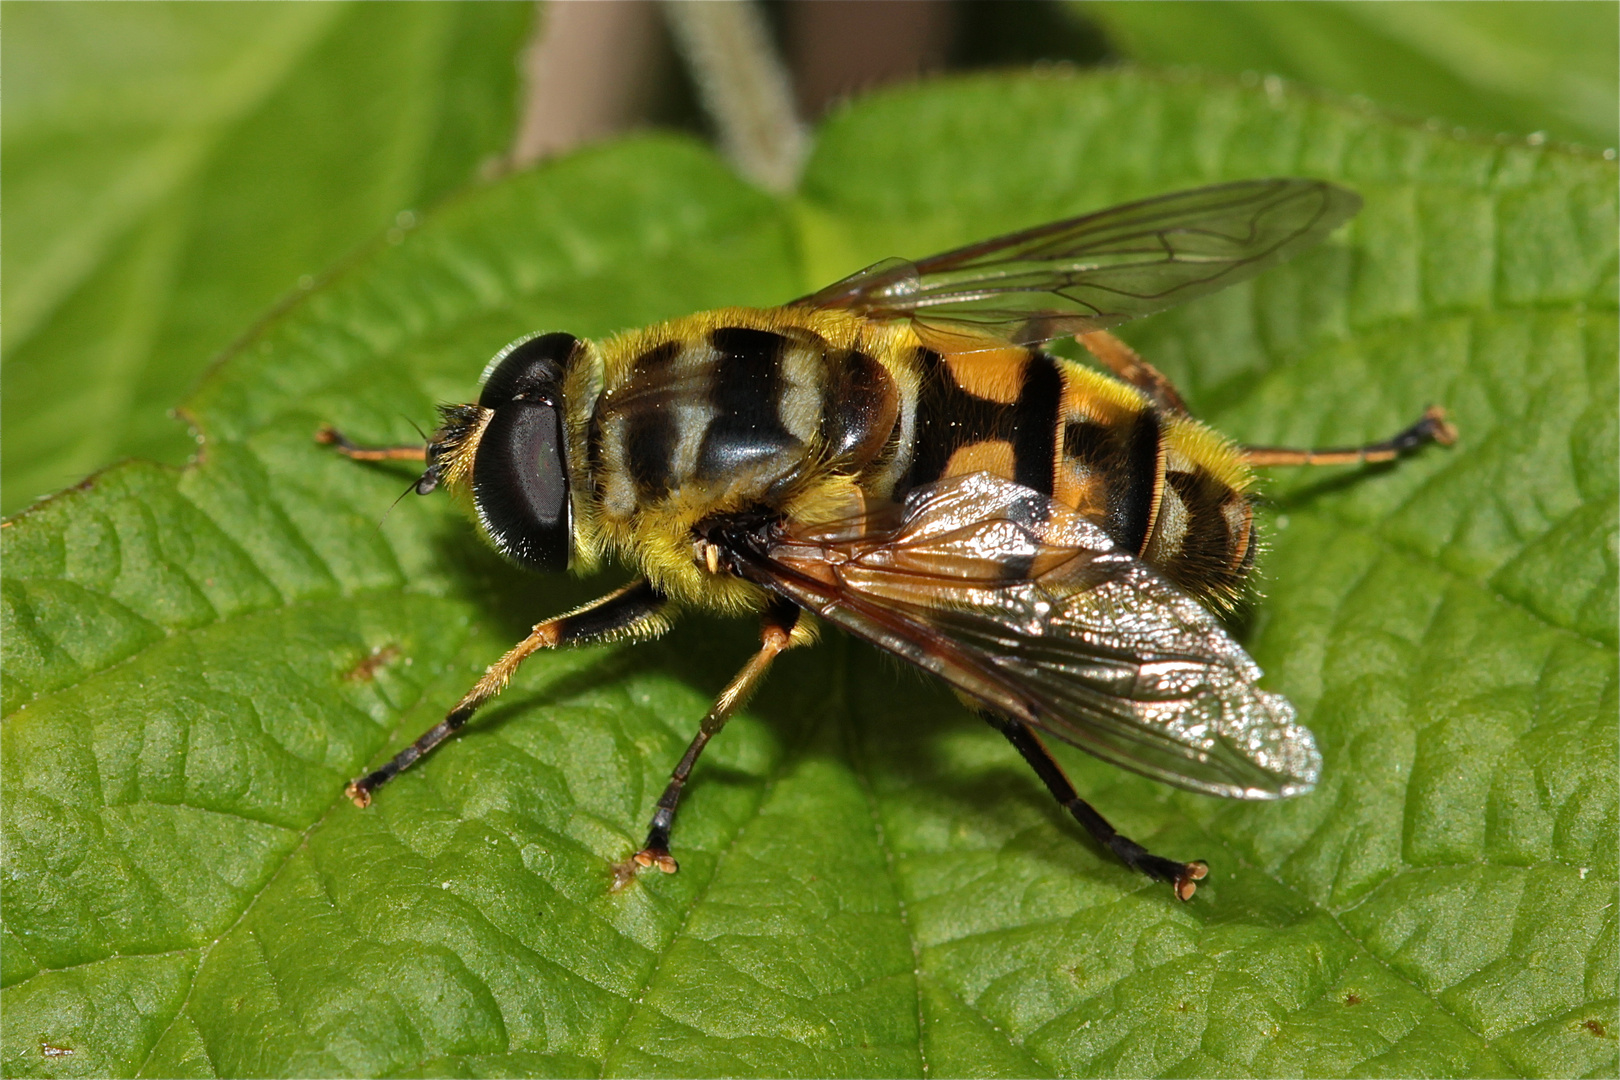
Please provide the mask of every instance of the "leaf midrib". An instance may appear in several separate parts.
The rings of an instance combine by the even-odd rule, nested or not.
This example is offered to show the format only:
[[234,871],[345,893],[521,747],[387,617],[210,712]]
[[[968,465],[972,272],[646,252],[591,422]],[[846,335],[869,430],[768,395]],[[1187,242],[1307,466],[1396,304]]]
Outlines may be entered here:
[[835,663],[836,682],[829,700],[829,710],[840,716],[845,754],[856,777],[867,806],[875,842],[883,856],[885,872],[895,903],[899,922],[908,942],[913,960],[912,979],[918,1035],[918,1054],[923,1078],[931,1075],[928,1053],[927,1028],[921,980],[923,972],[922,946],[913,928],[906,899],[906,891],[898,871],[895,853],[888,840],[879,805],[871,782],[870,765],[860,748],[859,734],[849,705],[850,697],[848,653],[850,639],[842,634],[838,639]]

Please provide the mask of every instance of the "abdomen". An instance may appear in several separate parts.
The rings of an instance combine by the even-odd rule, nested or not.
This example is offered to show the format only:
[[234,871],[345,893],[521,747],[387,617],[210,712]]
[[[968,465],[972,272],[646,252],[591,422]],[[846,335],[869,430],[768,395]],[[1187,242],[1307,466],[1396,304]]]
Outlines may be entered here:
[[1007,347],[949,355],[918,348],[911,360],[919,377],[913,446],[908,467],[892,495],[946,477],[985,470],[1055,498],[1100,525],[1120,547],[1135,554],[1197,597],[1216,600],[1236,593],[1250,568],[1254,551],[1248,471],[1235,447],[1195,420],[1157,408],[1133,387],[1076,363],[1032,349]]

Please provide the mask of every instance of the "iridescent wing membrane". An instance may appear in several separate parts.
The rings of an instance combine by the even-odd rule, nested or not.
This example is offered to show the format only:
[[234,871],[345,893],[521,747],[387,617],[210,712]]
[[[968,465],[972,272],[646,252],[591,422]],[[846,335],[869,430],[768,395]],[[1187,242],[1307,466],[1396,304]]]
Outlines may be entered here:
[[847,310],[876,319],[910,319],[924,342],[945,352],[984,347],[985,338],[1016,344],[1032,344],[1066,335],[1103,329],[1203,296],[1250,277],[1312,245],[1356,213],[1362,202],[1357,194],[1325,182],[1301,179],[1269,179],[1230,183],[1164,195],[977,243],[915,262],[896,259],[878,263],[793,304]]
[[1256,686],[1262,672],[1208,612],[1074,511],[1035,492],[984,472],[945,479],[912,492],[901,506],[877,503],[821,525],[793,527],[774,539],[728,541],[741,573],[888,651],[940,676],[966,695],[1123,767],[1193,790],[1240,799],[1282,798],[1309,790],[1319,777],[1320,758],[1310,732],[1297,724],[1289,702]]

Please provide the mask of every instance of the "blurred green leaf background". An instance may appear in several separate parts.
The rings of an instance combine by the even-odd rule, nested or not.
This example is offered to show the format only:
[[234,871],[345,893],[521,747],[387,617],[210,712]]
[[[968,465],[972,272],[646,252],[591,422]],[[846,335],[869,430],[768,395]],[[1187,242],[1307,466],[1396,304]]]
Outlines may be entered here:
[[[1614,1076],[1617,1041],[1616,281],[1615,8],[1602,4],[1011,4],[974,62],[1112,60],[1091,73],[1051,65],[891,90],[836,107],[821,126],[799,191],[780,199],[751,188],[691,134],[632,134],[516,174],[502,167],[522,108],[519,64],[539,19],[530,5],[4,5],[4,492],[8,511],[130,453],[180,465],[197,446],[167,411],[182,406],[205,440],[191,467],[127,464],[11,520],[4,531],[0,1071],[4,1076],[487,1075],[1237,1075]],[[915,254],[1156,191],[1225,179],[1296,172],[1337,179],[1364,194],[1367,210],[1329,244],[1251,284],[1128,329],[1220,429],[1255,442],[1348,442],[1393,429],[1433,399],[1453,410],[1463,441],[1388,470],[1279,477],[1267,485],[1265,594],[1240,627],[1245,643],[1319,736],[1328,773],[1314,796],[1268,807],[1196,798],[1066,753],[1076,784],[1133,836],[1216,867],[1194,904],[1181,906],[1086,845],[1000,739],[950,700],[840,637],[794,656],[702,761],[676,834],[683,870],[610,895],[608,866],[634,849],[652,801],[703,708],[749,647],[750,626],[699,619],[660,643],[538,656],[473,728],[358,812],[340,796],[343,782],[412,738],[530,623],[617,583],[531,578],[501,563],[441,499],[393,502],[409,473],[354,465],[311,444],[323,420],[370,439],[410,439],[437,400],[464,399],[488,354],[536,327],[593,335],[721,304],[775,303],[884,255]]]
[[1484,134],[1540,135],[1597,148],[1613,148],[1620,142],[1616,87],[1620,82],[1620,5],[1603,2],[1455,2],[1363,3],[1328,0],[1319,3],[1195,2],[1129,3],[1094,0],[1077,4],[1083,15],[1099,22],[1122,56],[1144,64],[1185,66],[1211,72],[1281,77],[1333,94],[1359,96],[1398,115]]
[[520,90],[516,57],[535,19],[530,4],[16,4],[4,5],[0,60],[7,74],[0,114],[0,178],[7,209],[0,227],[5,279],[0,306],[0,405],[4,419],[0,484],[7,513],[127,455],[179,463],[196,449],[187,430],[170,415],[210,361],[271,308],[386,228],[467,183],[510,144]]
[[[125,455],[179,463],[196,448],[172,411],[209,362],[278,300],[292,295],[404,214],[417,214],[501,158],[514,139],[522,44],[539,19],[528,3],[470,5],[430,3],[214,5],[8,4],[1,53],[8,81],[0,112],[0,176],[9,209],[0,227],[6,281],[0,299],[0,512],[11,513]],[[1280,76],[1325,93],[1360,96],[1399,115],[1483,134],[1544,135],[1601,149],[1616,147],[1617,5],[1605,2],[1381,3],[1020,3],[963,5],[950,55],[958,62],[999,64],[1027,57],[1090,63],[1100,58],[1253,77]]]

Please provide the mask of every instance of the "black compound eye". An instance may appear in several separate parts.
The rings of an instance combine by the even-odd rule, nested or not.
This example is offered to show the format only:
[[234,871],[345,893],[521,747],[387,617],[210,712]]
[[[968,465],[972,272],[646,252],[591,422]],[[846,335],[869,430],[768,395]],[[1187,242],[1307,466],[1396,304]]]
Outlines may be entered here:
[[524,566],[539,570],[561,570],[567,567],[572,545],[570,501],[560,411],[548,401],[512,400],[496,409],[484,430],[475,455],[472,472],[472,489],[478,516],[498,550]]
[[498,354],[492,362],[478,402],[483,408],[495,409],[520,397],[546,396],[554,405],[557,400],[556,394],[578,342],[576,336],[559,332],[534,336],[514,343]]

